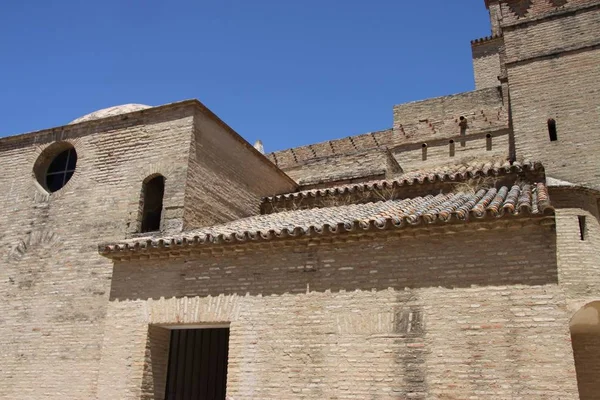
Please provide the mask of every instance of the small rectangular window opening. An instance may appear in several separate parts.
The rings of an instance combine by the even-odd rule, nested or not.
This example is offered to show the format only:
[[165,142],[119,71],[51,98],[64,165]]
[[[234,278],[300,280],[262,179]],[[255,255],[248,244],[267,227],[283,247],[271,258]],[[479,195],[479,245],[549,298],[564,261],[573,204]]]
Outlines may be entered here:
[[547,123],[550,141],[557,141],[557,134],[556,121],[553,119],[548,119]]
[[586,216],[579,215],[578,218],[580,234],[580,240],[584,241],[586,238]]
[[166,395],[165,400],[187,400],[206,399],[225,400],[228,356],[229,328],[208,328],[206,329],[172,329],[171,334],[167,374]]

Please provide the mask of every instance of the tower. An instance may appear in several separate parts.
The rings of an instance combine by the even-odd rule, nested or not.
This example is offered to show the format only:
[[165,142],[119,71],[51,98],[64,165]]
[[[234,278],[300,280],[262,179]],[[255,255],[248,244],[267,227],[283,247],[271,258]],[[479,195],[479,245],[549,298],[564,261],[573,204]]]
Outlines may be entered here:
[[[600,187],[600,162],[597,154],[600,149],[600,91],[597,86],[600,79],[600,1],[580,0],[486,0],[490,15],[493,35],[488,41],[495,41],[496,59],[499,70],[487,72],[484,82],[490,82],[490,76],[497,72],[499,81],[507,92],[510,102],[511,120],[514,133],[514,156],[535,159],[544,163],[548,176],[580,185],[596,188]],[[474,54],[483,47],[480,43],[474,45]]]

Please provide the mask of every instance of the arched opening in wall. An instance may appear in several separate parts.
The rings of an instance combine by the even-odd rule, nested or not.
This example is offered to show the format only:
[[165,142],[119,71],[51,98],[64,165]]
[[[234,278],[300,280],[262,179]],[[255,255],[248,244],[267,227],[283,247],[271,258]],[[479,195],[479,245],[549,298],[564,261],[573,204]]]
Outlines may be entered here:
[[557,141],[557,131],[556,122],[555,120],[551,118],[552,119],[548,119],[547,123],[548,127],[549,137],[550,141]]
[[74,174],[77,163],[77,152],[71,143],[65,142],[56,142],[45,149],[38,158],[34,164],[33,171],[36,178],[41,187],[50,193],[56,192],[61,189],[67,184]]
[[454,140],[450,140],[449,143],[449,155],[450,157],[454,157],[455,155],[455,144]]
[[426,161],[427,159],[427,145],[428,144],[424,143],[422,145],[422,161]]
[[595,301],[584,306],[572,317],[570,324],[570,328],[574,358],[580,399],[585,400],[597,399],[600,392],[600,357],[600,301]]
[[160,225],[162,213],[164,192],[164,187],[165,179],[162,175],[158,175],[146,180],[143,184],[142,190],[141,219],[141,228],[140,232],[150,232],[160,230]]

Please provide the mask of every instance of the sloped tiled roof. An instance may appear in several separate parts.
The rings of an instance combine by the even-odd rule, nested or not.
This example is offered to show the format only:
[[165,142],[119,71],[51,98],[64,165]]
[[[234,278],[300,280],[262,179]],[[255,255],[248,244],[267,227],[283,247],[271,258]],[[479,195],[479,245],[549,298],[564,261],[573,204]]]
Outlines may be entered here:
[[126,241],[121,243],[99,245],[99,252],[112,257],[117,253],[143,252],[154,248],[179,248],[209,244],[239,243],[287,238],[383,229],[398,229],[412,226],[467,222],[476,219],[528,216],[533,217],[553,214],[554,210],[550,204],[547,189],[543,183],[535,184],[516,184],[511,187],[504,186],[499,188],[481,189],[475,193],[465,192],[431,195],[409,199],[387,201],[290,211],[255,216],[185,233],[177,237],[153,238],[149,237]]
[[507,174],[526,172],[543,171],[543,167],[541,163],[528,160],[522,161],[496,160],[488,160],[452,165],[445,165],[430,169],[408,172],[394,179],[388,180],[376,180],[363,183],[354,183],[323,189],[312,189],[263,198],[263,202],[275,202],[283,200],[334,195],[351,193],[357,191],[379,190],[417,184],[451,181],[462,181],[479,177],[497,176]]

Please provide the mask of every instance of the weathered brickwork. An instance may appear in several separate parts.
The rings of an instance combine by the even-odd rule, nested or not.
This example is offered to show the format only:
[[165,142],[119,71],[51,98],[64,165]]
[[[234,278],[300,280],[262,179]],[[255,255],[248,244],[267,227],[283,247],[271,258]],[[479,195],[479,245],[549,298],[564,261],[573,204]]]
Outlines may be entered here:
[[476,40],[471,43],[472,50],[475,84],[476,89],[480,89],[499,86],[499,77],[501,74],[501,64],[500,53],[505,45],[502,37],[497,36]]
[[[600,388],[600,165],[597,155],[600,145],[600,0],[487,0],[492,36],[471,42],[477,90],[394,106],[391,128],[262,155],[202,104],[194,100],[154,107],[134,104],[102,109],[61,127],[0,139],[0,228],[0,399],[166,399],[172,329],[228,328],[227,399],[597,399]],[[73,177],[60,189],[50,194],[44,184],[51,160],[72,146],[78,159]],[[165,178],[158,225],[141,233],[148,212],[143,185],[159,175]],[[549,119],[556,121],[557,139],[550,141]]]
[[261,154],[241,138],[208,110],[202,109],[194,114],[194,127],[189,154],[189,171],[186,184],[186,212],[184,222],[184,229],[191,229],[258,214],[261,197],[271,195],[276,192],[280,194],[294,191],[297,186],[295,182],[274,166]]
[[[521,64],[508,65],[508,75],[510,86],[511,106],[517,155],[543,160],[549,175],[560,179],[588,185],[596,188],[600,187],[600,172],[595,149],[600,149],[600,137],[596,134],[600,129],[600,119],[598,115],[600,96],[597,85],[600,80],[600,48],[559,54],[553,58],[545,58]],[[550,141],[547,121],[552,118],[556,121],[557,133],[557,141]],[[507,48],[511,40],[506,36]],[[600,22],[595,31],[600,32]],[[598,36],[600,33],[590,33]]]
[[[442,397],[467,398],[471,396],[506,398],[517,395],[526,398],[575,398],[576,386],[570,351],[567,311],[564,296],[558,285],[553,231],[547,226],[526,226],[520,229],[420,236],[380,236],[356,242],[306,242],[287,247],[251,247],[240,252],[228,251],[177,260],[146,260],[116,263],[110,305],[106,336],[105,357],[114,361],[104,364],[100,387],[102,398],[110,398],[140,386],[142,364],[115,362],[120,357],[143,358],[147,325],[231,323],[228,393],[232,398],[355,398]],[[420,250],[425,236],[429,252]],[[548,348],[544,352],[530,351],[541,346]],[[135,392],[124,398],[139,398]],[[535,371],[527,365],[538,365]]]
[[[112,263],[97,254],[96,245],[100,238],[124,238],[128,223],[135,224],[142,179],[157,170],[167,177],[164,204],[172,210],[182,209],[187,158],[192,122],[191,117],[185,117],[185,108],[145,114],[124,121],[117,118],[99,124],[92,122],[0,140],[0,166],[5,173],[0,178],[3,211],[0,215],[2,246],[0,250],[0,346],[2,357],[0,372],[0,399],[94,399],[112,271]],[[51,195],[43,193],[32,176],[32,166],[43,149],[56,141],[67,141],[74,144],[79,156],[76,173],[64,189]],[[101,169],[103,157],[111,158]],[[172,218],[169,211],[164,218]]]
[[337,184],[346,183],[362,182],[370,180],[391,178],[399,174],[402,170],[397,161],[387,148],[380,148],[339,155],[333,155],[328,157],[314,158],[302,164],[286,169],[286,174],[296,181],[303,189],[317,187],[328,187],[333,183]]

